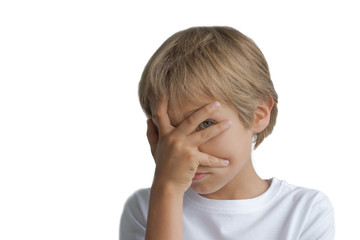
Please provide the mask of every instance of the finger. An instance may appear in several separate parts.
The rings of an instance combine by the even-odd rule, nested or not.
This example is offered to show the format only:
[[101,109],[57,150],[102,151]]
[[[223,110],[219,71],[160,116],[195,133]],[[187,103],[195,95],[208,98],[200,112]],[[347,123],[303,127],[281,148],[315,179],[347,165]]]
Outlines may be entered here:
[[189,139],[193,144],[195,146],[199,146],[204,143],[208,141],[214,137],[220,134],[231,127],[232,122],[228,120],[221,122],[207,128],[199,131],[191,135]]
[[147,122],[147,136],[148,140],[151,150],[152,155],[154,156],[156,147],[158,140],[158,132],[156,127],[152,120],[153,119],[148,119]]
[[158,126],[159,135],[164,135],[171,131],[173,128],[171,124],[170,119],[168,113],[168,102],[166,98],[164,97],[162,97],[158,103],[156,108],[155,113],[153,116]]
[[203,153],[200,152],[199,157],[199,165],[203,166],[214,167],[226,167],[228,166],[230,162],[229,161],[225,159],[221,159],[207,154]]
[[182,121],[177,130],[186,134],[189,135],[195,130],[200,123],[207,119],[215,112],[220,109],[220,104],[219,102],[215,102],[206,105],[198,110]]

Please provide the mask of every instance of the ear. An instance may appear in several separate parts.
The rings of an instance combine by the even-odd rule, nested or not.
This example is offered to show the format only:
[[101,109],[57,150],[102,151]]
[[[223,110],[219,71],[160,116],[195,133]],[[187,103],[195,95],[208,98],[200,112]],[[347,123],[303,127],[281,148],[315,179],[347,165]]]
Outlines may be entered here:
[[270,117],[272,108],[273,108],[274,102],[273,98],[270,96],[269,96],[266,101],[259,101],[256,109],[254,113],[254,119],[252,128],[254,133],[259,133],[265,129],[268,125],[270,121]]

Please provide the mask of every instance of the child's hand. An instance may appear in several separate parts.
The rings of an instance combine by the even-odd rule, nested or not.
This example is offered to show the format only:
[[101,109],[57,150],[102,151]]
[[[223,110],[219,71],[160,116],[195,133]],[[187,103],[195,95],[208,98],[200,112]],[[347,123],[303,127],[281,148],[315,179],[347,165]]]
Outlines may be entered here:
[[216,124],[198,132],[193,131],[212,114],[220,108],[220,104],[216,102],[206,105],[188,117],[176,128],[171,125],[167,110],[167,101],[163,99],[158,104],[155,114],[155,121],[158,127],[157,129],[152,119],[148,119],[148,125],[147,136],[151,147],[151,151],[156,163],[156,167],[153,186],[159,187],[164,186],[169,187],[174,190],[183,193],[191,186],[192,180],[196,172],[199,165],[213,167],[225,167],[230,163],[226,160],[220,159],[210,155],[203,153],[198,150],[199,146],[224,131],[230,127],[231,122],[226,121]]

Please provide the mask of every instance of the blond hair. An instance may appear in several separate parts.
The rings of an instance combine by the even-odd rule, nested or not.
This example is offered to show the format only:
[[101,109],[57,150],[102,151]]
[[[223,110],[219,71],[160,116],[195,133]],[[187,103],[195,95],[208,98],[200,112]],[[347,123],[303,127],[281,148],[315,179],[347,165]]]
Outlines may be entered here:
[[278,97],[271,80],[267,63],[261,51],[251,39],[233,28],[227,27],[194,27],[176,33],[164,42],[151,58],[144,69],[139,85],[139,95],[140,103],[147,117],[151,117],[150,104],[159,100],[161,96],[166,96],[169,101],[169,107],[173,109],[185,102],[197,103],[201,99],[214,99],[221,100],[230,105],[237,111],[242,122],[246,128],[251,128],[254,118],[254,114],[258,101],[268,101],[268,97],[272,97],[274,101],[270,116],[270,121],[267,127],[261,132],[255,135],[255,150],[261,142],[271,133],[276,122]]

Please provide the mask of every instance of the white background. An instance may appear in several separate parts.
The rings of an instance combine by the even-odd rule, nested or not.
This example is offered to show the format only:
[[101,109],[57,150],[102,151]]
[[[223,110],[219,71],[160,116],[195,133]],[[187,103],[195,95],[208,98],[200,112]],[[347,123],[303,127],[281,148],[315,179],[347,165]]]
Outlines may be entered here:
[[0,239],[117,239],[120,217],[126,198],[139,188],[150,187],[154,166],[145,135],[146,128],[145,117],[137,100],[137,85],[146,62],[163,41],[175,32],[189,27],[203,25],[226,25],[236,28],[253,39],[263,52],[269,64],[274,84],[279,95],[279,110],[278,121],[273,133],[253,154],[257,172],[264,178],[278,177],[292,184],[318,189],[327,194],[334,205],[336,217],[336,239],[360,239],[358,220],[360,210],[359,181],[358,177],[360,157],[358,143],[360,115],[359,110],[359,59],[360,55],[359,8],[354,1],[221,1],[130,1],[86,1],[74,0],[52,1],[13,1],[0,2],[0,235]]

